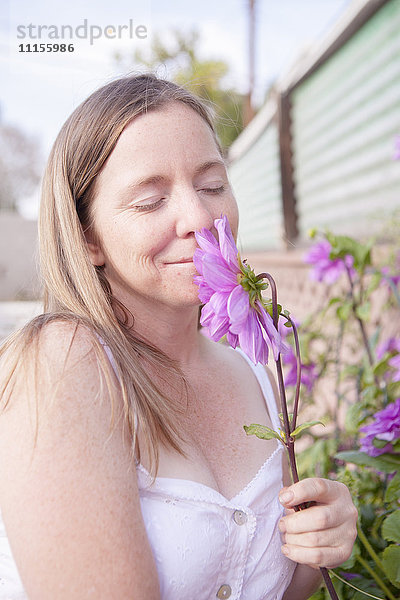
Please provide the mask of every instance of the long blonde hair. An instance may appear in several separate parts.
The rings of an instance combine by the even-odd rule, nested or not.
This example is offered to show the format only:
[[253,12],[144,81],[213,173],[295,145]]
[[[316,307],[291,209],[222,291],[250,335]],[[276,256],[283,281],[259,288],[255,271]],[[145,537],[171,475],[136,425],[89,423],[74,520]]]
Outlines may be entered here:
[[172,102],[182,102],[198,113],[210,128],[222,157],[222,151],[214,129],[212,109],[182,87],[151,74],[127,76],[108,83],[96,91],[78,106],[63,126],[52,148],[43,179],[39,224],[40,268],[44,294],[44,312],[6,340],[0,351],[0,356],[7,354],[0,394],[2,398],[34,340],[37,345],[38,336],[44,325],[55,320],[74,321],[87,327],[93,332],[93,345],[113,403],[115,402],[110,364],[99,341],[99,335],[110,349],[115,361],[124,408],[124,415],[130,431],[135,457],[139,455],[135,423],[139,424],[153,472],[157,470],[159,442],[182,453],[182,437],[177,426],[178,403],[163,393],[149,375],[149,367],[155,367],[169,380],[183,382],[183,388],[187,391],[185,379],[177,364],[158,349],[136,335],[133,327],[134,317],[114,298],[102,267],[94,267],[89,258],[84,231],[90,227],[95,231],[92,208],[97,176],[114,148],[123,130],[136,116],[163,107]]

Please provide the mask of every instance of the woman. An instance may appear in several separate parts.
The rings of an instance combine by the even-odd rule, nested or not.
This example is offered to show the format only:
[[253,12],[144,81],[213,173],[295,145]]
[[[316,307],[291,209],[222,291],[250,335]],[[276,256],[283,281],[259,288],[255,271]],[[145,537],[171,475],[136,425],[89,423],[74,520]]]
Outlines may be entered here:
[[[217,236],[213,221],[225,213],[236,237],[239,215],[208,109],[186,90],[149,74],[115,80],[92,94],[68,119],[54,144],[44,178],[40,220],[41,267],[45,291],[45,314],[35,319],[6,343],[2,358],[2,412],[0,420],[0,503],[4,525],[2,579],[9,598],[44,600],[104,599],[167,600],[225,598],[248,600],[308,598],[320,581],[317,566],[336,566],[349,557],[355,537],[356,512],[345,485],[320,479],[309,479],[290,486],[286,464],[283,468],[287,488],[282,488],[282,452],[274,440],[265,443],[243,434],[244,423],[261,422],[277,428],[277,410],[267,372],[261,365],[253,367],[241,351],[207,340],[198,328],[199,299],[192,259],[196,246],[195,232],[206,226]],[[315,506],[296,514],[290,508],[302,501],[315,501]]]

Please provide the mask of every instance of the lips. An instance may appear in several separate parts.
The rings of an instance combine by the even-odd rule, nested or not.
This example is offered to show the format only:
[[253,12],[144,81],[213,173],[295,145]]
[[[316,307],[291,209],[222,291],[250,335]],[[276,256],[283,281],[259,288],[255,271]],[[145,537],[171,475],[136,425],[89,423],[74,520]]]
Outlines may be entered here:
[[189,258],[180,258],[176,260],[172,261],[167,261],[166,264],[182,264],[191,263],[193,262],[193,258],[191,257],[187,257]]

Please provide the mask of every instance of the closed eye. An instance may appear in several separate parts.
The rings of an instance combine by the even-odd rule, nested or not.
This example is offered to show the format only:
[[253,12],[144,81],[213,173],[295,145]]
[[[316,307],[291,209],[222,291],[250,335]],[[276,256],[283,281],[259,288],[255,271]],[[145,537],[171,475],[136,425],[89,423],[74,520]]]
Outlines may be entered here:
[[208,194],[218,194],[223,193],[226,189],[227,188],[223,185],[220,186],[215,188],[203,188],[199,191],[202,191]]
[[150,202],[146,204],[135,204],[131,205],[131,209],[132,208],[136,211],[140,212],[149,211],[155,209],[159,206],[161,205],[165,198],[161,198],[153,202]]

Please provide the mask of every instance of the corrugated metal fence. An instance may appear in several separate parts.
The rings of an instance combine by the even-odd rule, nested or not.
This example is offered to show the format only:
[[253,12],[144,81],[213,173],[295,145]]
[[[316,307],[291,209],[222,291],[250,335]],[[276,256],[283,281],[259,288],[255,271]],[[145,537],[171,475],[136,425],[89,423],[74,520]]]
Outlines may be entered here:
[[361,9],[337,29],[336,35],[323,51],[311,58],[307,66],[290,77],[288,83],[278,84],[278,92],[258,114],[250,125],[235,142],[230,151],[230,176],[241,215],[240,242],[245,250],[264,250],[282,246],[282,242],[302,244],[310,227],[329,228],[334,231],[361,237],[372,232],[378,233],[394,210],[400,206],[400,162],[393,160],[395,138],[400,132],[400,0],[380,1],[364,1]]

